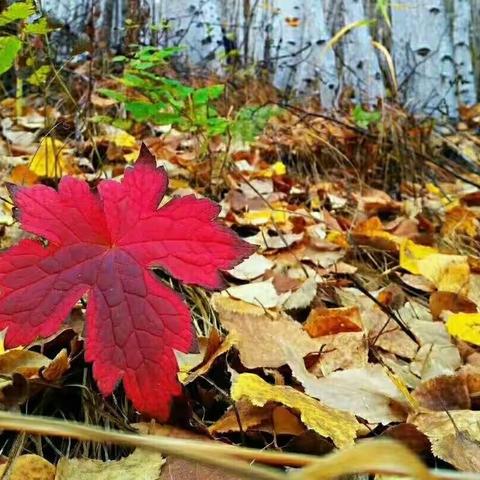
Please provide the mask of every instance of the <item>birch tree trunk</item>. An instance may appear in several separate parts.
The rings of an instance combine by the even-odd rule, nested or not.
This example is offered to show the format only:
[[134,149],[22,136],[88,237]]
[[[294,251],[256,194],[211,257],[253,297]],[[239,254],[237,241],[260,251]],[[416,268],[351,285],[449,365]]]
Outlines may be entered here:
[[470,39],[472,14],[471,4],[469,0],[454,0],[454,6],[453,29],[453,39],[454,55],[457,78],[457,87],[458,99],[460,103],[469,106],[474,105],[477,101],[473,64],[471,43]]
[[295,91],[297,95],[319,95],[324,106],[330,108],[333,104],[338,91],[338,80],[334,54],[332,48],[326,48],[326,44],[330,38],[325,22],[322,0],[277,0],[274,6],[274,15],[271,22],[271,34],[272,40],[269,54],[271,67],[274,72],[274,83],[279,89]]
[[156,1],[155,8],[158,12],[159,23],[166,25],[159,37],[162,46],[185,46],[185,59],[193,65],[200,67],[208,67],[216,70],[220,68],[219,56],[223,53],[223,41],[221,27],[222,20],[220,0],[146,0],[151,4]]
[[412,111],[438,117],[445,116],[452,118],[457,118],[457,102],[455,88],[455,70],[451,32],[443,0],[425,0],[421,2],[413,2],[409,0],[397,0],[392,7],[392,42],[399,87],[405,103]]
[[[372,104],[376,103],[377,99],[384,96],[384,86],[383,79],[377,55],[372,44],[372,39],[368,25],[354,27],[350,32],[346,34],[343,40],[343,79],[345,85],[353,87],[356,97],[361,101],[368,104]],[[343,0],[343,24],[346,26],[359,21],[366,20],[362,0]]]

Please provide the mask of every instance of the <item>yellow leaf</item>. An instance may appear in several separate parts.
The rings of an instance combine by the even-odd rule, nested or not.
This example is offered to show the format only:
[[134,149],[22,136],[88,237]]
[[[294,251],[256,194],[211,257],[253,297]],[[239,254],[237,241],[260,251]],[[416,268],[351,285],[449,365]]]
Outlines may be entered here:
[[277,161],[272,165],[268,168],[262,171],[258,174],[259,177],[270,178],[275,175],[275,176],[284,175],[286,172],[286,167],[284,163],[280,161]]
[[437,249],[430,247],[416,244],[412,241],[408,239],[401,243],[400,250],[400,265],[403,269],[407,270],[412,273],[417,275],[421,274],[418,265],[418,261],[428,257],[433,254],[438,253]]
[[146,480],[158,480],[162,466],[166,461],[158,452],[136,449],[131,455],[116,461],[109,461],[107,462],[85,458],[75,459],[61,458],[57,466],[56,480],[135,480],[139,479]]
[[421,275],[429,280],[441,291],[467,295],[468,291],[470,273],[470,269],[467,256],[458,255],[435,254],[418,261],[418,267]]
[[[54,480],[56,467],[43,458],[34,454],[25,454],[17,457],[13,462],[11,473],[7,476],[11,480]],[[7,465],[5,464],[0,466],[0,477],[4,475]]]
[[137,160],[139,156],[140,150],[138,147],[135,147],[133,151],[129,153],[124,154],[124,159],[129,163],[133,163]]
[[478,230],[478,221],[473,211],[472,211],[467,208],[458,206],[449,210],[446,214],[445,221],[442,230],[442,235],[448,235],[463,234],[471,237],[475,237]]
[[421,275],[429,280],[441,291],[467,294],[470,274],[470,269],[467,256],[442,254],[434,248],[416,244],[410,240],[406,240],[401,244],[400,251],[400,266],[405,269],[414,274]]
[[120,129],[116,129],[114,135],[108,139],[117,146],[120,147],[130,148],[136,146],[136,140],[134,136],[125,131]]
[[335,445],[340,448],[353,445],[355,439],[360,426],[354,415],[324,405],[320,402],[288,386],[277,386],[269,384],[256,375],[248,373],[239,374],[232,387],[231,395],[234,400],[247,399],[254,405],[262,407],[269,402],[276,402],[282,404],[299,412],[302,422],[309,428],[323,436],[331,438]]
[[480,345],[480,313],[458,313],[449,315],[446,325],[448,332],[453,336],[459,339],[478,345]]
[[276,175],[284,175],[286,172],[286,167],[284,163],[280,161],[277,161],[277,162],[273,164],[271,168],[273,173]]
[[38,176],[53,178],[60,177],[68,165],[66,156],[64,151],[65,147],[64,143],[56,139],[49,137],[45,137],[36,152],[32,157],[28,168]]
[[346,236],[344,232],[335,231],[331,231],[327,234],[326,241],[336,244],[345,249],[349,248],[349,244]]
[[271,221],[277,224],[287,223],[288,219],[288,212],[284,211],[280,211],[268,209],[262,210],[253,210],[245,213],[243,219],[247,222],[253,225],[260,225],[265,224]]

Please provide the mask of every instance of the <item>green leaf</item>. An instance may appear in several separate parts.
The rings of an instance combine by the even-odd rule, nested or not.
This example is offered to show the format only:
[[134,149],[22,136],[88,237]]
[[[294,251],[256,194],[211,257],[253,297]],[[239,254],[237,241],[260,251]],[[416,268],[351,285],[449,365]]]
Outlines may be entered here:
[[182,121],[183,120],[181,116],[175,113],[161,112],[156,114],[154,118],[154,122],[159,125],[168,125],[172,124],[175,125]]
[[197,89],[193,92],[192,97],[194,104],[199,105],[203,105],[207,103],[212,100],[219,98],[222,94],[224,90],[224,85],[218,84],[220,85],[215,85],[207,87]]
[[225,118],[221,117],[216,117],[214,118],[209,118],[207,121],[207,131],[209,135],[213,136],[217,135],[221,135],[225,133],[229,125],[229,120]]
[[47,65],[45,65],[40,67],[28,77],[27,81],[31,84],[36,86],[40,86],[44,84],[46,82],[47,78],[51,71],[51,67]]
[[356,125],[362,128],[367,128],[372,123],[378,123],[381,119],[381,113],[377,111],[370,112],[364,110],[360,105],[356,105],[353,111],[353,119]]
[[121,92],[114,90],[104,88],[100,88],[99,90],[98,88],[98,93],[99,93],[118,102],[126,102],[128,99],[127,95]]
[[113,120],[113,118],[107,115],[95,115],[89,119],[92,123],[111,124]]
[[251,142],[259,135],[263,132],[270,118],[280,113],[282,109],[276,106],[266,105],[268,106],[249,106],[241,108],[237,114],[231,126],[231,130],[233,137],[237,138],[245,142]]
[[125,108],[128,112],[132,114],[133,118],[138,122],[144,122],[152,119],[159,111],[165,105],[154,104],[143,102],[138,101],[136,102],[125,102]]
[[35,8],[32,2],[17,2],[12,4],[5,10],[0,14],[0,27],[16,21],[26,19],[35,13]]
[[24,29],[24,32],[34,35],[45,35],[51,31],[53,30],[48,26],[47,20],[46,18],[42,18],[37,21],[37,22],[26,25]]
[[4,36],[0,38],[0,75],[4,73],[10,69],[14,64],[16,57],[22,46],[22,42],[15,37],[11,36]]

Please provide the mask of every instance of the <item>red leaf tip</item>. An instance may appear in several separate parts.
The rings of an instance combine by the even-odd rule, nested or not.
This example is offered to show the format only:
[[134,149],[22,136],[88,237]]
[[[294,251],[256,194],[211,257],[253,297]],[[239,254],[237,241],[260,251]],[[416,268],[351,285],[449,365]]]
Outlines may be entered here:
[[144,143],[142,141],[142,144],[140,150],[139,156],[136,162],[137,163],[148,165],[152,165],[152,166],[156,167],[156,159],[155,157]]

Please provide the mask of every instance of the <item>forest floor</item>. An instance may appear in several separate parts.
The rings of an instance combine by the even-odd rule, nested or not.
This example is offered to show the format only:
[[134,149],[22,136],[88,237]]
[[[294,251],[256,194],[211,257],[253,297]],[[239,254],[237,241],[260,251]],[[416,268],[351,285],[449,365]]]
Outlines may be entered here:
[[[480,255],[478,250],[480,235],[480,108],[463,109],[459,125],[438,127],[433,121],[416,121],[397,107],[385,105],[372,112],[347,106],[327,115],[315,106],[278,105],[258,121],[257,114],[275,94],[261,84],[215,90],[210,80],[178,95],[191,106],[196,100],[204,123],[194,122],[183,103],[170,125],[162,118],[139,119],[138,105],[127,105],[136,121],[126,114],[124,97],[115,98],[115,82],[100,79],[86,95],[76,97],[84,115],[62,103],[46,105],[44,96],[32,94],[20,104],[10,97],[0,102],[1,247],[8,249],[29,235],[22,228],[43,237],[41,250],[52,252],[63,228],[41,210],[55,194],[39,185],[57,188],[61,177],[69,176],[87,182],[93,190],[103,192],[105,179],[121,180],[125,170],[133,171],[142,141],[168,174],[167,198],[211,198],[220,205],[219,221],[249,244],[256,252],[224,274],[225,286],[214,292],[201,287],[204,272],[182,273],[175,280],[160,272],[157,279],[185,297],[198,339],[198,352],[177,353],[179,392],[170,405],[164,397],[139,399],[168,414],[159,422],[133,406],[121,383],[110,395],[103,396],[90,362],[84,359],[85,345],[103,336],[102,326],[85,328],[88,296],[79,301],[55,334],[24,345],[42,312],[31,307],[32,315],[0,352],[0,421],[4,479],[101,479],[323,478],[359,472],[434,478],[440,468],[443,478],[474,478],[462,472],[480,472]],[[0,259],[0,284],[3,296],[14,295],[9,308],[0,297],[0,321],[10,326],[38,293],[24,294],[11,278],[13,266]],[[64,198],[87,216],[94,215],[86,189],[81,196]],[[156,180],[143,177],[138,202],[144,202]],[[38,254],[29,249],[13,267],[20,270]],[[177,250],[190,241],[188,224]],[[101,428],[81,431],[72,421]],[[165,333],[152,348],[168,346]],[[56,214],[74,223],[81,221],[57,210]],[[209,116],[210,101],[220,113]],[[16,198],[18,212],[14,212],[10,193]],[[38,272],[28,270],[33,285]],[[47,287],[39,293],[48,298],[51,292]],[[137,353],[122,351],[130,359]]]

